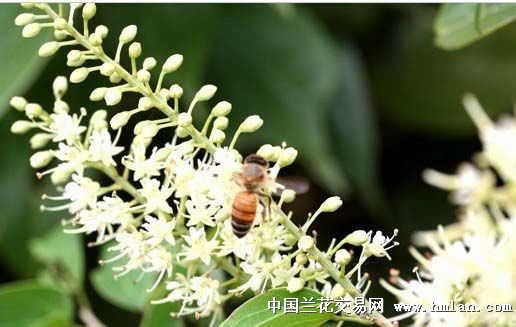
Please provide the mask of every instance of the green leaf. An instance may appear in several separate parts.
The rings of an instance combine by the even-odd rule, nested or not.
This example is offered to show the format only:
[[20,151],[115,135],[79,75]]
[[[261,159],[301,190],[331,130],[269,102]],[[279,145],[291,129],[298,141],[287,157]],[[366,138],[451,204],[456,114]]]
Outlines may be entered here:
[[172,317],[170,313],[179,311],[181,304],[179,303],[165,303],[163,304],[148,304],[144,312],[140,327],[180,327],[184,326],[183,321],[177,318]]
[[[149,273],[144,274],[142,278],[140,278],[141,271],[133,271],[115,280],[114,276],[117,272],[112,271],[112,267],[122,266],[124,263],[124,259],[121,260],[106,264],[94,270],[91,274],[91,281],[96,291],[106,300],[124,309],[137,312],[142,311],[152,295],[153,294],[146,291],[151,288],[157,276]],[[101,258],[105,260],[116,255],[107,251],[107,245],[102,248]]]
[[262,326],[273,327],[286,327],[301,326],[306,327],[319,326],[333,318],[335,314],[325,312],[320,314],[316,308],[317,313],[291,313],[285,314],[282,308],[275,313],[268,309],[268,302],[274,298],[283,306],[283,299],[288,298],[297,298],[300,303],[311,298],[315,301],[315,309],[319,303],[318,299],[322,297],[320,293],[306,288],[295,293],[291,293],[284,288],[279,288],[257,296],[247,301],[234,311],[219,327],[258,327]]
[[34,172],[29,164],[30,149],[27,135],[14,135],[10,133],[10,125],[17,119],[22,118],[20,113],[11,109],[0,121],[0,151],[5,159],[0,161],[0,205],[2,209],[0,213],[0,257],[7,269],[12,273],[20,277],[34,277],[38,269],[38,265],[29,251],[29,240],[46,232],[57,220],[51,214],[40,212],[39,207],[44,184],[34,178]]
[[516,60],[516,48],[512,46],[516,25],[511,25],[487,39],[463,50],[454,52],[446,52],[436,48],[431,43],[432,33],[430,25],[432,18],[431,12],[423,11],[414,16],[414,22],[408,22],[399,28],[400,32],[395,41],[381,51],[389,56],[376,56],[371,66],[373,91],[376,103],[383,104],[377,108],[382,110],[382,118],[395,129],[401,128],[420,135],[424,134],[433,137],[460,137],[476,134],[476,128],[464,109],[461,100],[465,93],[472,93],[476,95],[490,116],[495,117],[502,112],[511,110],[514,102],[514,90],[509,86],[516,85]]
[[242,135],[237,145],[247,151],[255,151],[259,142],[278,144],[285,141],[299,150],[301,162],[312,172],[316,179],[333,192],[343,191],[346,186],[345,179],[330,148],[326,117],[328,100],[335,88],[337,59],[337,53],[333,43],[324,31],[308,13],[298,8],[283,13],[268,5],[255,5],[251,11],[246,5],[224,6],[216,48],[209,67],[213,68],[210,75],[213,81],[221,87],[217,99],[225,98],[233,104],[233,110],[230,115],[232,131],[237,128],[239,123],[249,115],[258,114],[264,119],[264,126],[252,137]]
[[2,45],[0,48],[0,78],[0,116],[4,113],[9,106],[8,101],[12,96],[23,94],[32,84],[38,77],[49,60],[38,57],[37,53],[40,46],[49,39],[51,34],[49,29],[43,29],[39,35],[33,38],[23,38],[21,34],[23,28],[14,25],[14,20],[18,14],[22,13],[22,8],[17,4],[0,4],[0,24],[2,27],[0,34]]
[[0,319],[0,325],[8,327],[51,327],[70,326],[73,321],[73,303],[71,299],[65,295],[54,290],[44,287],[33,281],[26,281],[7,284],[0,286]]
[[460,4],[442,4],[434,24],[435,38],[435,44],[443,49],[452,50],[461,48],[474,42],[508,24],[516,19],[516,4],[476,3],[464,3]]
[[335,151],[350,181],[367,207],[372,211],[378,213],[384,206],[383,196],[380,187],[378,172],[378,135],[374,112],[371,105],[369,92],[364,70],[358,54],[354,48],[349,45],[341,50],[339,73],[340,80],[337,91],[332,102],[330,115]]
[[56,266],[59,271],[64,268],[68,274],[63,278],[72,277],[73,284],[82,284],[84,276],[84,254],[83,250],[82,237],[77,234],[67,234],[63,232],[63,228],[58,225],[43,237],[33,240],[30,245],[31,252],[33,253],[34,257],[49,266]]

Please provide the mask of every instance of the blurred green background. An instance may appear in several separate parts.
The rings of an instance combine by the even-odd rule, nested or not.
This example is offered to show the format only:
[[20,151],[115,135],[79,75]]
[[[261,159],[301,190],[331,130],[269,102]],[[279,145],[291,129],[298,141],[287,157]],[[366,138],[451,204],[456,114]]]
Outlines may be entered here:
[[[118,33],[125,25],[138,24],[138,40],[143,44],[143,56],[153,56],[160,62],[175,52],[185,55],[184,66],[166,82],[182,84],[188,98],[203,84],[211,83],[220,87],[215,99],[229,101],[234,105],[230,120],[234,127],[248,115],[259,114],[265,121],[264,127],[253,137],[242,137],[240,147],[243,153],[254,152],[260,144],[285,141],[300,151],[298,162],[286,174],[308,176],[313,187],[291,207],[300,219],[329,195],[341,195],[346,203],[337,213],[320,218],[315,227],[322,248],[334,237],[341,238],[354,229],[381,229],[387,232],[399,227],[401,245],[392,251],[393,261],[375,260],[366,267],[374,279],[387,276],[389,267],[397,267],[408,274],[414,262],[407,254],[410,235],[414,230],[434,228],[438,223],[451,223],[456,215],[445,193],[424,184],[420,172],[428,166],[451,173],[459,162],[467,160],[479,147],[475,129],[462,107],[461,98],[466,91],[476,94],[492,117],[512,109],[516,79],[516,27],[509,26],[487,38],[455,51],[443,50],[463,45],[455,39],[447,39],[449,29],[436,30],[443,37],[434,41],[433,25],[439,6],[430,4],[335,4],[313,5],[269,4],[238,5],[195,4],[101,4],[92,23],[108,25],[107,53],[114,53]],[[50,185],[36,180],[28,161],[31,152],[27,136],[14,136],[9,131],[10,124],[22,116],[7,106],[10,96],[21,95],[48,108],[52,102],[51,83],[56,75],[69,75],[72,69],[65,66],[66,50],[48,60],[37,57],[38,46],[52,35],[43,33],[34,39],[21,39],[21,28],[14,26],[13,20],[22,9],[18,5],[1,4],[0,12],[0,283],[6,283],[41,276],[44,247],[41,237],[61,220],[62,215],[42,213],[38,210],[41,195]],[[138,326],[141,307],[129,304],[114,306],[93,289],[89,274],[97,267],[98,249],[83,250],[78,238],[76,261],[84,254],[86,268],[85,287],[100,318],[110,326]],[[91,89],[108,83],[104,77],[91,75],[84,84],[71,86],[66,98],[73,108],[97,109],[99,105],[88,100]],[[475,12],[464,7],[465,11],[455,18],[467,23]],[[124,100],[117,108],[134,108],[137,98]],[[394,301],[376,285],[371,295],[386,296],[386,304]],[[475,31],[459,35],[472,42]]]

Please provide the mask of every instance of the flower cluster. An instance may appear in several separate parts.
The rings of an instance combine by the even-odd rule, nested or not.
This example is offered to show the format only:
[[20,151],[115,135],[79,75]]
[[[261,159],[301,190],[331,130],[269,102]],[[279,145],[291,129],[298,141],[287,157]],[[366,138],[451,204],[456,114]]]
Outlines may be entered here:
[[[218,88],[207,84],[198,90],[185,111],[181,109],[183,90],[179,85],[164,86],[164,76],[178,70],[184,60],[180,54],[171,55],[159,68],[156,86],[151,87],[151,77],[158,64],[152,56],[141,60],[142,46],[136,41],[137,27],[131,24],[120,32],[118,46],[113,59],[105,53],[102,44],[110,30],[101,24],[90,33],[89,24],[97,10],[93,2],[83,5],[71,3],[67,19],[61,4],[57,12],[49,4],[23,4],[24,8],[39,10],[44,14],[22,13],[16,20],[16,25],[24,25],[23,37],[35,36],[41,28],[53,28],[56,40],[43,44],[38,52],[42,56],[50,56],[62,47],[76,46],[68,52],[67,66],[77,67],[68,78],[71,83],[82,83],[93,71],[109,78],[112,86],[95,88],[89,97],[93,101],[103,101],[108,106],[118,105],[125,93],[136,93],[140,97],[136,107],[112,114],[101,108],[90,114],[83,107],[77,115],[63,99],[69,86],[67,77],[57,77],[53,85],[55,100],[53,108],[47,110],[20,97],[13,97],[10,104],[28,118],[12,124],[13,133],[24,133],[32,129],[39,130],[30,140],[32,148],[37,149],[29,161],[41,177],[48,175],[57,187],[58,195],[44,195],[45,204],[41,209],[50,211],[67,210],[71,217],[63,221],[65,233],[95,234],[97,239],[89,245],[106,245],[111,256],[100,261],[118,263],[114,269],[117,278],[135,270],[155,275],[155,282],[149,292],[163,283],[169,294],[154,303],[181,301],[182,305],[177,315],[193,314],[197,317],[207,316],[221,311],[222,304],[230,298],[250,290],[257,293],[284,285],[292,292],[308,287],[319,291],[326,297],[363,296],[369,287],[368,275],[361,272],[361,266],[371,256],[390,258],[386,250],[397,244],[380,232],[356,231],[324,252],[315,247],[315,238],[307,234],[310,226],[319,215],[339,209],[342,203],[338,197],[330,197],[299,229],[281,209],[283,204],[294,200],[296,193],[275,181],[281,169],[293,163],[298,151],[286,145],[263,145],[256,153],[271,164],[267,179],[255,195],[268,200],[258,206],[254,225],[245,237],[237,237],[232,229],[231,212],[235,196],[242,188],[235,177],[242,171],[242,156],[234,147],[241,134],[255,132],[263,123],[259,116],[250,116],[242,122],[229,142],[225,142],[231,104],[225,100],[215,104],[200,129],[195,126],[192,115],[197,103],[212,100]],[[162,118],[138,121],[131,132],[125,129],[132,116],[152,109],[162,111]],[[83,32],[77,30],[74,23],[74,13],[82,7]],[[370,319],[382,325],[390,325],[378,312],[358,318]],[[125,47],[132,67],[127,71],[119,62]],[[361,247],[361,254],[352,266],[353,252],[345,249],[343,245]],[[119,142],[123,133],[131,135],[131,141],[126,150]],[[155,136],[170,135],[170,142],[157,144]],[[103,183],[98,172],[109,178],[110,183]],[[272,199],[272,193],[282,194],[277,202]],[[213,274],[220,269],[227,274]],[[358,281],[354,284],[349,281],[352,277]],[[47,168],[53,161],[57,164]]]
[[[421,304],[428,311],[424,313],[406,313],[397,319],[414,314],[414,326],[513,326],[516,322],[516,315],[512,312],[491,312],[485,308],[489,304],[509,304],[516,307],[516,295],[513,291],[516,287],[516,196],[514,192],[516,185],[516,119],[507,115],[495,123],[490,120],[474,97],[469,95],[464,98],[465,107],[478,128],[483,150],[474,157],[474,163],[463,163],[455,175],[449,175],[430,170],[424,171],[424,177],[427,182],[440,188],[450,191],[452,201],[460,207],[460,219],[458,223],[445,227],[439,227],[437,232],[418,232],[414,238],[415,244],[428,247],[434,254],[425,257],[412,247],[411,252],[419,263],[416,280],[406,281],[399,276],[399,272],[394,271],[391,280],[394,286],[383,281],[382,284],[398,298],[401,303]],[[452,300],[457,304],[474,305],[480,312],[471,313],[465,312],[430,312],[432,302],[445,304]]]

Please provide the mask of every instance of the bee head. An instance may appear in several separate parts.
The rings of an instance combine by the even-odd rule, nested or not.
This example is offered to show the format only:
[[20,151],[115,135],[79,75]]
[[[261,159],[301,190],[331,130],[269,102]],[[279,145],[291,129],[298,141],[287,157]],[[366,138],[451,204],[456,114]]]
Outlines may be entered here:
[[244,159],[244,163],[247,164],[255,164],[263,167],[266,169],[268,169],[269,165],[268,161],[267,161],[262,157],[256,154],[250,154]]

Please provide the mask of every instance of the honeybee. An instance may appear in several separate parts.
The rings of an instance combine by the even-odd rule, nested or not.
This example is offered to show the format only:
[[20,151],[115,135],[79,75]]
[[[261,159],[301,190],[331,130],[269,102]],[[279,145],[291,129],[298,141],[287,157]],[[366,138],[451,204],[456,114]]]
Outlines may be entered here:
[[[262,157],[256,154],[252,154],[247,156],[244,160],[242,171],[235,175],[235,181],[244,189],[237,193],[232,203],[231,222],[233,231],[236,236],[240,238],[244,237],[249,231],[253,225],[256,215],[258,205],[260,201],[260,195],[270,200],[270,195],[262,194],[261,189],[271,180],[268,174],[269,162]],[[276,179],[283,185],[293,189],[299,194],[308,192],[309,185],[307,181],[300,179],[296,180],[280,179]]]
[[236,194],[232,204],[231,221],[233,231],[236,236],[240,238],[244,237],[249,231],[253,224],[256,214],[259,201],[260,201],[258,192],[266,183],[269,177],[268,174],[269,163],[265,159],[260,156],[255,154],[251,154],[244,159],[242,171],[235,176],[236,182],[245,189]]

